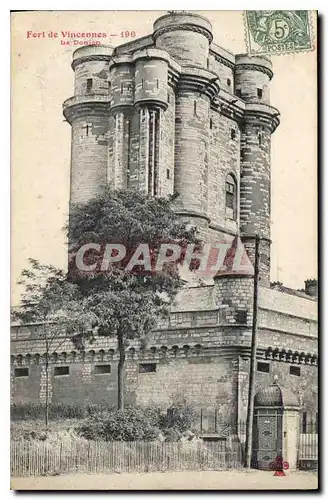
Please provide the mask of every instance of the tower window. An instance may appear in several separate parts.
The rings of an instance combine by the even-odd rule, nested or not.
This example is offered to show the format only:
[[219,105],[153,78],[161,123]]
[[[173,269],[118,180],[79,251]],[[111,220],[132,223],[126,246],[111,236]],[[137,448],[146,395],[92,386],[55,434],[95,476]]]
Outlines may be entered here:
[[237,310],[236,317],[236,322],[242,324],[246,324],[247,322],[247,310],[239,309],[241,310]]
[[28,368],[15,368],[14,373],[15,378],[26,377],[28,377]]
[[194,115],[197,116],[197,102],[195,99],[194,104]]
[[263,137],[262,132],[259,132],[258,135],[258,141],[260,148],[263,144]]
[[90,92],[92,89],[93,84],[93,80],[90,78],[88,79],[87,80],[87,92]]
[[141,82],[141,87],[143,90],[144,86],[144,79],[142,79]]
[[86,136],[87,136],[89,135],[89,131],[91,127],[89,126],[91,125],[87,124],[81,128],[86,131]]
[[170,95],[168,92],[167,98],[167,102],[170,103]]
[[236,136],[236,131],[235,129],[231,129],[231,140],[235,140]]
[[96,365],[94,368],[94,373],[97,374],[107,374],[111,373],[111,366],[109,365]]
[[69,375],[69,366],[56,366],[58,367],[54,367],[54,376],[60,376]]
[[219,309],[218,317],[219,321],[219,323],[225,323],[226,321],[227,312],[226,309],[220,308],[222,309]]
[[213,127],[213,120],[214,119],[210,118],[210,129],[214,128]]
[[230,88],[231,84],[231,79],[228,78],[227,81],[227,86],[229,86]]
[[258,362],[257,365],[257,371],[267,373],[271,372],[270,371],[270,364],[268,363],[262,362]]
[[141,363],[143,364],[139,364],[139,373],[147,373],[156,372],[156,363]]
[[290,366],[290,367],[289,371],[291,375],[300,376],[301,374],[301,368],[298,366]]
[[257,88],[257,97],[260,99],[262,99],[263,95],[263,90],[261,88]]
[[168,168],[166,171],[166,177],[169,181],[170,177],[170,171]]
[[237,193],[236,184],[235,180],[233,176],[229,174],[226,179],[226,214],[228,218],[236,220],[237,210]]
[[238,97],[242,97],[241,89],[236,89],[235,92],[236,96]]
[[159,88],[159,80],[158,78],[156,82],[157,88],[158,90]]
[[197,315],[195,314],[191,314],[191,326],[196,326],[197,324]]

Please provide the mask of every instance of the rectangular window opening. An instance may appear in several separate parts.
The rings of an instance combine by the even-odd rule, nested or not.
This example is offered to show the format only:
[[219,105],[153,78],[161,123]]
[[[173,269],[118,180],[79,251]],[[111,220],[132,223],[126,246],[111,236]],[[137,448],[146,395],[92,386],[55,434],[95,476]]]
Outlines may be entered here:
[[166,171],[166,176],[169,181],[170,178],[170,171],[168,168]]
[[298,366],[290,366],[289,373],[290,371],[290,375],[300,376],[301,374],[301,368]]
[[28,377],[29,371],[28,373],[28,368],[15,368],[14,373],[15,378],[26,377]]
[[[247,310],[239,309],[241,310],[237,310],[236,317],[236,322],[242,324],[246,324],[247,322]],[[231,208],[233,208],[232,206]]]
[[54,376],[60,376],[69,375],[69,366],[56,366],[58,367],[54,367]]
[[227,313],[226,309],[219,309],[219,322],[221,323],[225,323],[226,321],[226,317]]
[[214,119],[210,118],[210,129],[214,128],[213,127],[213,120]]
[[191,326],[196,326],[197,324],[197,314],[191,314]]
[[107,374],[111,373],[111,366],[109,365],[95,365],[94,369],[94,373],[97,374]]
[[227,208],[234,209],[234,195],[232,193],[228,192],[226,194],[226,204]]
[[230,88],[231,84],[231,81],[228,77],[227,82],[227,84]]
[[231,139],[234,140],[235,140],[236,136],[236,130],[235,129],[231,129]]
[[197,102],[195,99],[194,104],[194,115],[197,116]]
[[262,362],[258,362],[257,365],[257,371],[266,373],[270,373],[270,364],[268,363]]
[[156,372],[156,363],[141,363],[143,364],[139,364],[139,373],[151,373]]
[[257,97],[260,99],[262,99],[263,95],[263,90],[261,88],[257,88]]
[[92,89],[93,84],[93,80],[90,78],[88,78],[87,81],[87,90],[89,93]]

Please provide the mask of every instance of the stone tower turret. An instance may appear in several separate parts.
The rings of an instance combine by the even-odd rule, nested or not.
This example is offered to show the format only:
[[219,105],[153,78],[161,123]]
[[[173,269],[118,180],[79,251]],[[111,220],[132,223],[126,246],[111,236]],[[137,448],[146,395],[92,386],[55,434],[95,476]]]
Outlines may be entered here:
[[217,74],[208,70],[209,52],[209,47],[212,40],[212,28],[210,22],[201,16],[191,13],[182,12],[167,13],[154,23],[154,32],[153,36],[156,46],[166,50],[181,66],[181,71],[175,92],[175,160],[174,189],[179,195],[176,203],[177,211],[182,215],[192,220],[196,219],[198,226],[207,226],[209,221],[208,214],[208,187],[209,151],[210,138],[209,134],[210,120],[210,109],[211,103],[219,91],[219,79]]
[[235,94],[245,102],[245,111],[241,126],[240,167],[240,229],[242,240],[251,259],[254,263],[255,235],[259,235],[261,239],[260,248],[260,274],[263,283],[270,280],[270,246],[271,242],[270,235],[271,197],[271,135],[279,124],[279,112],[269,104],[269,84],[273,75],[271,62],[263,57],[251,57],[237,54],[235,64]]
[[70,203],[83,203],[100,193],[102,188],[106,185],[107,177],[109,96],[108,76],[109,72],[109,61],[113,51],[112,47],[92,46],[85,46],[76,50],[73,55],[72,67],[75,73],[74,96],[65,101],[63,107],[64,116],[71,126],[71,170],[70,193]]

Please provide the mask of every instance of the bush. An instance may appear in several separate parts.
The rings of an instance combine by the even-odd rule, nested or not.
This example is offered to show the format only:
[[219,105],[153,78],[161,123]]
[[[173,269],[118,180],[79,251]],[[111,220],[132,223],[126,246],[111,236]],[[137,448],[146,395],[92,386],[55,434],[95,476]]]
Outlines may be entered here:
[[154,406],[144,407],[132,406],[123,410],[111,410],[105,413],[100,414],[96,414],[87,419],[83,425],[76,429],[79,435],[87,439],[111,441],[121,440],[126,441],[152,441],[158,438],[162,434],[165,439],[171,441],[176,441],[181,437],[183,432],[193,429],[196,419],[196,413],[192,408],[182,403],[171,406],[165,415],[159,408]]
[[124,410],[114,410],[110,411],[106,414],[92,416],[80,427],[76,429],[79,435],[87,439],[110,441],[137,441],[141,440],[148,441],[154,441],[158,436],[160,431],[156,424],[155,412],[146,410],[140,407],[131,407]]
[[[59,423],[67,420],[66,429],[77,424],[70,424],[68,420],[84,420],[76,430],[80,436],[86,439],[112,441],[116,440],[131,441],[152,441],[160,437],[170,441],[178,441],[186,430],[193,430],[196,419],[196,412],[183,402],[174,404],[165,412],[155,406],[142,407],[136,406],[129,407],[122,411],[114,409],[104,404],[95,405],[89,404],[83,407],[75,405],[55,404],[49,405],[49,422]],[[11,408],[11,416],[13,421],[24,423],[19,435],[27,431],[32,433],[29,438],[35,439],[33,432],[38,430],[33,425],[26,427],[27,422],[45,418],[45,406],[40,404],[13,404]]]
[[193,407],[189,406],[184,403],[176,403],[167,409],[167,414],[161,419],[160,426],[163,431],[170,429],[174,429],[179,432],[182,433],[188,430],[193,430],[196,422],[197,416],[196,412]]

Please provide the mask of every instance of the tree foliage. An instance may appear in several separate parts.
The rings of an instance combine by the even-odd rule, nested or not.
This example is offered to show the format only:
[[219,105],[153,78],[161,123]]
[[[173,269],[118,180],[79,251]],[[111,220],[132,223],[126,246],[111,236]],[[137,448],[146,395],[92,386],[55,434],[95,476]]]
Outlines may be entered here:
[[[145,341],[159,318],[168,314],[172,301],[184,283],[179,274],[178,266],[184,255],[184,250],[188,244],[194,244],[200,250],[201,244],[195,228],[189,225],[175,213],[173,206],[174,197],[164,198],[155,198],[136,191],[112,191],[106,188],[103,194],[85,204],[72,205],[67,229],[69,244],[69,262],[68,273],[30,259],[30,269],[23,271],[20,283],[26,286],[20,307],[15,312],[14,317],[25,323],[39,322],[46,326],[44,330],[48,354],[53,348],[53,343],[59,336],[72,338],[76,337],[93,339],[97,336],[105,336],[117,339],[119,355],[118,374],[118,406],[121,410],[124,405],[124,376],[125,350],[130,341],[136,339]],[[125,265],[139,244],[149,244],[152,262],[157,259],[160,244],[178,242],[182,250],[180,259],[165,264],[160,271],[145,271],[140,265],[127,272]],[[106,244],[123,244],[126,249],[126,258],[119,262],[109,264],[104,271],[102,266]],[[89,251],[84,260],[96,264],[94,270],[85,272],[76,265],[76,254],[82,246],[91,243],[99,244],[102,252]]]

